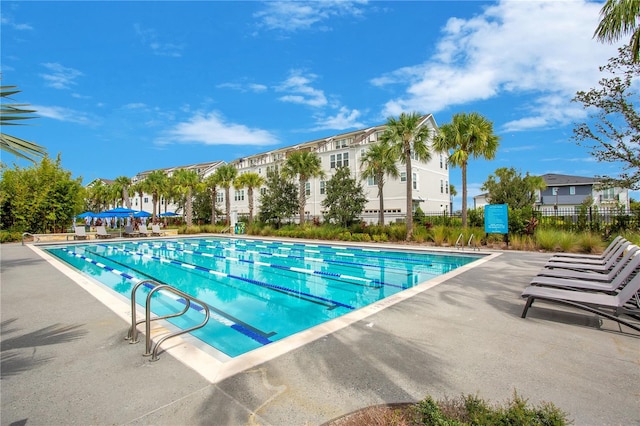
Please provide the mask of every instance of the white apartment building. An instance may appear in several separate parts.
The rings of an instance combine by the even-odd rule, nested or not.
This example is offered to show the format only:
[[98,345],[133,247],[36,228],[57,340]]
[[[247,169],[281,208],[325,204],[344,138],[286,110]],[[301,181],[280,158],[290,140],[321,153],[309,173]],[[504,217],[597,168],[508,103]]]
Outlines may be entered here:
[[[266,179],[268,170],[281,168],[289,154],[296,151],[314,151],[320,158],[325,177],[311,179],[306,185],[307,203],[305,211],[307,220],[316,217],[322,220],[324,209],[321,204],[325,197],[325,184],[340,166],[348,166],[353,177],[362,184],[367,201],[361,219],[370,223],[377,223],[379,210],[378,188],[373,179],[362,180],[361,160],[370,145],[378,142],[387,125],[382,125],[340,134],[325,138],[273,150],[234,160],[229,163],[236,167],[239,175],[253,171]],[[432,152],[432,159],[427,162],[412,159],[413,189],[413,210],[419,207],[425,212],[450,212],[450,206],[448,157],[446,153],[441,154]],[[386,177],[384,188],[385,221],[389,223],[404,219],[406,215],[406,166],[398,162],[399,178],[395,179]],[[249,216],[249,203],[247,189],[231,189],[231,214],[237,217]],[[163,169],[169,176],[176,170],[186,168],[196,170],[201,177],[205,178],[225,162],[213,162]],[[152,196],[144,193],[141,199],[139,194],[130,194],[132,201],[132,208],[152,212]],[[421,126],[427,126],[435,132],[438,128],[431,114],[421,117]],[[254,190],[254,214],[258,215],[260,208],[260,193],[265,191],[266,187]],[[219,209],[225,210],[224,190],[219,190],[216,202]],[[170,211],[175,212],[177,206],[169,203],[162,203],[161,212]],[[133,183],[144,179],[152,170],[138,173],[132,180]]]
[[[367,201],[361,219],[370,223],[377,223],[379,210],[378,188],[373,179],[362,180],[361,161],[371,144],[377,143],[387,126],[383,125],[354,131],[278,149],[235,160],[231,162],[238,170],[238,175],[250,172],[256,173],[266,178],[268,170],[280,168],[290,153],[297,151],[314,151],[320,158],[324,174],[323,178],[311,178],[306,187],[307,203],[305,211],[307,220],[316,217],[322,219],[324,211],[322,203],[325,197],[326,183],[340,166],[348,166],[353,177],[362,184]],[[449,175],[447,154],[432,153],[430,162],[423,162],[414,158],[412,162],[413,184],[413,210],[419,207],[425,212],[441,212],[450,210]],[[389,223],[406,218],[406,166],[398,162],[398,168],[400,175],[399,179],[386,178],[383,191],[385,214],[385,221]],[[232,192],[231,209],[240,216],[249,215],[247,189],[239,189]],[[435,131],[437,126],[432,115],[424,115],[421,121],[421,126],[426,126]],[[259,191],[254,190],[254,215],[259,211]],[[218,199],[223,202],[224,193]]]

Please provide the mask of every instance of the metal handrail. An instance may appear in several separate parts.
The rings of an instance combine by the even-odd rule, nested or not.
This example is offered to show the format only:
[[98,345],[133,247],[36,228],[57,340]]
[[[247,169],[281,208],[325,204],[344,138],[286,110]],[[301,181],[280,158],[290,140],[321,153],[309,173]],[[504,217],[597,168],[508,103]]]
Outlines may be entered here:
[[479,247],[478,249],[477,244],[473,244],[473,246],[472,246],[472,242],[474,238],[474,234],[471,234],[467,244],[468,247],[472,247],[472,249],[475,250],[479,250]]
[[23,232],[22,235],[22,240],[21,242],[24,247],[25,243],[25,236],[30,236],[36,241],[34,242],[39,242],[40,240],[39,236],[36,235],[28,232]]
[[[464,241],[461,239],[463,239],[463,234],[461,233],[456,241],[455,246],[455,248],[460,248],[462,249],[464,245]],[[462,243],[461,241],[462,240]]]
[[[157,352],[161,344],[168,339],[174,337],[196,330],[205,326],[210,318],[210,311],[208,305],[198,299],[171,286],[164,284],[160,284],[152,280],[146,280],[138,283],[132,290],[131,300],[132,302],[132,324],[125,339],[130,340],[130,343],[138,343],[137,333],[137,325],[145,321],[145,330],[146,334],[145,339],[146,343],[144,356],[151,356],[151,361],[158,360]],[[198,304],[205,310],[205,318],[201,323],[189,328],[170,333],[160,338],[152,349],[151,332],[151,321],[172,318],[180,316],[186,313],[191,305],[191,301]],[[151,302],[153,294],[161,290],[169,291],[183,298],[185,302],[185,307],[181,312],[157,317],[151,318]],[[135,292],[141,285],[153,283],[155,287],[147,294],[145,309],[145,319],[136,322],[136,313]]]

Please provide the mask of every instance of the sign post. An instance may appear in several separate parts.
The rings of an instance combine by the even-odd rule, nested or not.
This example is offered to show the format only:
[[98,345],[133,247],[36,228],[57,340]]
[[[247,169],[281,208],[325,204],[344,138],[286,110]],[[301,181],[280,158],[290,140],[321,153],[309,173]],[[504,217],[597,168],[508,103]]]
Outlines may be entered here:
[[508,237],[508,208],[507,204],[493,204],[484,206],[484,214],[485,232],[486,234],[495,233],[504,234],[507,245],[507,247],[509,242]]

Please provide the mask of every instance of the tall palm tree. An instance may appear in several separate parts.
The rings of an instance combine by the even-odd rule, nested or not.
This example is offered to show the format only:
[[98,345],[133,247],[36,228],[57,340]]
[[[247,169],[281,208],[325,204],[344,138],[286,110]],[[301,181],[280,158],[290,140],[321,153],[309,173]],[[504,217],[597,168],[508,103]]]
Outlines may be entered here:
[[631,34],[630,44],[632,49],[632,58],[634,63],[640,62],[640,26],[637,25],[640,18],[640,0],[607,0],[603,6],[600,13],[601,19],[595,31],[594,35],[599,41],[611,43],[615,42],[625,35]]
[[[16,125],[23,125],[17,121],[34,118],[36,117],[29,115],[37,111],[29,109],[23,109],[27,104],[5,103],[5,99],[12,99],[11,96],[21,92],[14,86],[0,86],[0,96],[3,101],[0,105],[0,127]],[[34,157],[38,157],[43,158],[46,154],[46,149],[38,144],[24,140],[23,139],[0,132],[0,149],[13,154],[18,157],[25,159],[35,163]]]
[[384,142],[381,142],[371,145],[361,160],[362,174],[362,179],[373,179],[378,188],[379,208],[379,217],[378,221],[379,225],[384,225],[384,208],[383,189],[385,182],[385,176],[389,176],[394,178],[398,178],[399,174],[395,159],[391,154],[390,150],[391,148],[389,144]]
[[398,159],[405,165],[406,181],[406,237],[407,241],[411,239],[413,231],[413,197],[412,192],[413,186],[412,163],[412,156],[421,161],[428,162],[431,158],[428,143],[432,135],[429,127],[423,125],[423,117],[415,111],[411,113],[401,113],[398,119],[392,117],[388,118],[385,131],[382,136],[382,141],[389,143],[391,148],[391,152],[394,159]]
[[467,169],[469,157],[477,158],[494,159],[499,143],[499,137],[493,133],[493,123],[478,113],[458,113],[453,116],[451,123],[440,126],[439,131],[434,140],[433,147],[438,152],[446,152],[450,153],[448,162],[454,166],[461,167],[462,173],[462,226],[467,227]]
[[257,188],[263,185],[265,182],[264,178],[257,173],[253,172],[249,172],[241,175],[236,178],[234,182],[234,187],[238,188],[238,189],[246,187],[248,192],[249,214],[249,223],[253,223],[254,203],[254,188]]
[[230,227],[230,214],[231,208],[230,193],[230,189],[237,174],[237,169],[231,164],[226,164],[217,168],[215,173],[218,178],[220,186],[225,189],[225,199],[226,221],[226,225]]
[[128,190],[131,184],[131,179],[126,176],[120,176],[115,179],[113,184],[114,186],[114,191],[118,191],[120,193],[122,202],[124,206],[131,210],[131,202],[129,196]]
[[175,178],[174,182],[176,190],[185,197],[185,218],[187,227],[191,227],[193,224],[193,193],[200,182],[200,178],[196,171],[184,169],[178,169],[173,176]]
[[134,184],[132,184],[129,188],[133,194],[137,194],[140,200],[140,203],[139,210],[143,210],[143,205],[142,207],[143,202],[144,192],[145,190],[144,181],[139,181]]
[[168,185],[168,178],[166,174],[163,170],[155,170],[150,173],[146,177],[143,182],[145,192],[152,194],[152,203],[153,207],[152,212],[152,218],[155,223],[157,216],[157,208],[160,195],[162,193],[165,191]]
[[90,210],[94,211],[98,211],[105,210],[108,206],[108,204],[111,199],[109,192],[109,186],[104,184],[101,180],[96,180],[89,188],[88,197],[90,201]]
[[215,225],[216,221],[216,204],[218,189],[219,182],[219,178],[216,173],[212,173],[203,180],[203,184],[204,188],[208,191],[211,197],[211,206],[212,210],[211,221],[211,225]]
[[297,151],[290,154],[287,158],[283,166],[282,173],[286,178],[293,178],[297,176],[299,181],[299,201],[298,199],[300,224],[305,223],[306,189],[306,183],[313,177],[321,177],[325,175],[322,169],[321,160],[317,154],[309,151]]

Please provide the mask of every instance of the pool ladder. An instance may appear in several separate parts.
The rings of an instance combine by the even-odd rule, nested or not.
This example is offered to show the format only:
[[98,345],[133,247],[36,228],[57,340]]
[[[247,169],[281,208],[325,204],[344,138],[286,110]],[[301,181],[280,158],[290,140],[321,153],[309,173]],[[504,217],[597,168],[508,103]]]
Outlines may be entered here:
[[[157,353],[161,344],[171,338],[196,330],[205,326],[210,318],[210,311],[208,305],[190,295],[179,290],[174,287],[151,280],[144,280],[135,285],[131,293],[131,325],[125,338],[130,344],[138,343],[138,333],[137,326],[144,322],[145,324],[145,332],[146,348],[143,356],[151,356],[150,361],[157,361],[158,357]],[[203,308],[205,318],[201,323],[189,328],[170,333],[163,336],[153,345],[151,337],[151,321],[178,317],[186,313],[189,309],[192,302],[198,304]],[[151,318],[151,302],[153,295],[162,290],[170,292],[180,297],[184,300],[185,308],[180,312]],[[136,316],[136,291],[141,285],[149,284],[153,286],[147,295],[145,307],[145,318],[141,320],[137,321]]]
[[[464,237],[463,233],[461,233],[458,238],[455,244],[455,248],[457,249],[464,250]],[[474,234],[471,234],[469,239],[467,243],[467,246],[472,248],[474,250],[479,250],[479,248],[475,242],[473,241],[474,239]]]

